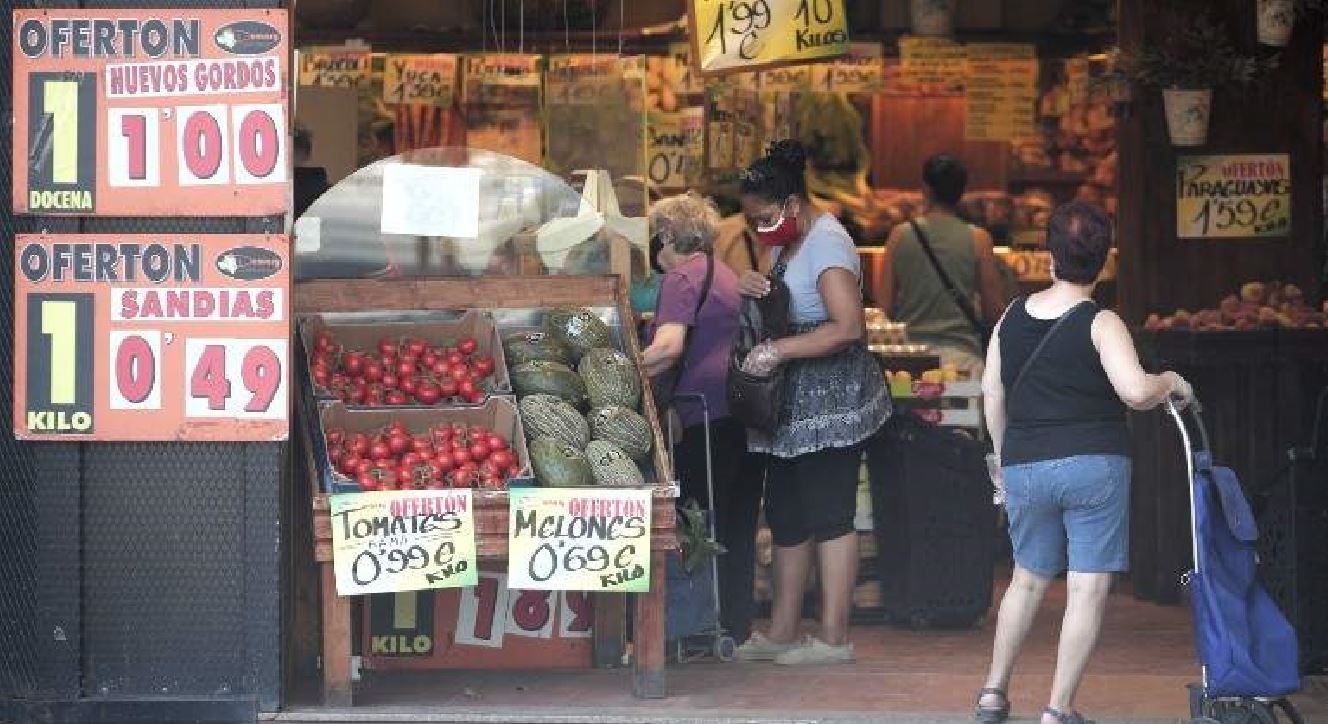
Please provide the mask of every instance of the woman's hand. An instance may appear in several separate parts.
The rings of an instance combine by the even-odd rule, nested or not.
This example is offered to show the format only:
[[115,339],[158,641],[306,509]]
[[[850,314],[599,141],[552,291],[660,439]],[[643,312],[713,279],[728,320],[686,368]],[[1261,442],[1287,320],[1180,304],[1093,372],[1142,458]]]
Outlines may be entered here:
[[753,298],[763,298],[770,292],[771,286],[770,280],[765,276],[755,271],[748,270],[743,273],[739,280],[739,288],[742,295]]
[[1183,409],[1189,406],[1194,400],[1194,392],[1192,386],[1184,378],[1174,371],[1163,372],[1163,376],[1169,385],[1170,393],[1170,397],[1178,409]]
[[762,377],[769,376],[783,360],[783,356],[773,341],[766,341],[757,345],[749,352],[742,365],[743,372]]

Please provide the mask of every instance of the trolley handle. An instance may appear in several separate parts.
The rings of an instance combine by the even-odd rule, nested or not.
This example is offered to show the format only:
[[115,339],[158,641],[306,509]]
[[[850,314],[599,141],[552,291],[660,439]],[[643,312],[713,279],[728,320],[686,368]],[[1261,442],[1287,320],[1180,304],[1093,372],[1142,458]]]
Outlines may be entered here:
[[[1196,453],[1211,452],[1211,445],[1207,429],[1203,419],[1203,407],[1198,398],[1194,396],[1186,405],[1184,398],[1174,395],[1170,395],[1165,403],[1168,412],[1179,429],[1188,454],[1192,455]],[[1195,442],[1199,443],[1196,448]]]

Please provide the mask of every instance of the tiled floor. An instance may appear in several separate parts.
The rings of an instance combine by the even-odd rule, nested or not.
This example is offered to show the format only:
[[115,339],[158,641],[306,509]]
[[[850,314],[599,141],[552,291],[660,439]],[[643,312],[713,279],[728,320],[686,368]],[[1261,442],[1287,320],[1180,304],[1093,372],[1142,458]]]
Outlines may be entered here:
[[[991,623],[977,630],[957,632],[912,632],[885,626],[858,626],[853,633],[859,662],[845,666],[788,670],[768,665],[697,663],[670,667],[668,700],[641,703],[630,696],[630,676],[625,670],[564,673],[442,673],[368,676],[357,694],[356,711],[360,717],[340,721],[397,720],[395,715],[415,711],[412,720],[426,721],[429,712],[469,710],[479,717],[467,721],[506,720],[500,712],[582,712],[608,716],[617,711],[648,722],[693,715],[696,721],[769,721],[775,715],[791,721],[831,721],[835,715],[853,715],[867,721],[963,721],[989,662]],[[1186,683],[1197,678],[1187,609],[1141,603],[1122,591],[1113,595],[1100,646],[1081,691],[1078,708],[1101,721],[1173,722],[1187,715]],[[1054,668],[1056,633],[1063,610],[1064,583],[1056,584],[1049,595],[1021,661],[1011,692],[1017,715],[1029,720],[1043,706]],[[1302,701],[1312,722],[1328,722],[1328,690]],[[375,713],[388,719],[366,718]]]

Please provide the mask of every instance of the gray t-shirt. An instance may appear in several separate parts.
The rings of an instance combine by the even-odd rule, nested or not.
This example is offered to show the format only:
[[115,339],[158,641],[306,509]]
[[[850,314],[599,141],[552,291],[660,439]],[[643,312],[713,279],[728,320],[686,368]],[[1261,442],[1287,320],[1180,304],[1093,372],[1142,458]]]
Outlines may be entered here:
[[[819,279],[822,273],[831,268],[842,268],[851,272],[861,281],[860,261],[854,242],[845,228],[831,214],[823,213],[814,223],[801,247],[791,260],[783,278],[791,293],[793,323],[801,324],[822,322],[829,318],[818,287]],[[774,250],[776,262],[784,250],[779,248]]]

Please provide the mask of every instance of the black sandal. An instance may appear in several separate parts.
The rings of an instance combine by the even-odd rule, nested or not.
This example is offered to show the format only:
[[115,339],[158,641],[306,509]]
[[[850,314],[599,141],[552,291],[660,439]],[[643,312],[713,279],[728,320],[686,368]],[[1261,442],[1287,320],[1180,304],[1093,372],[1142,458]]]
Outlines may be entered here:
[[[979,691],[975,708],[975,721],[985,724],[1000,724],[1008,719],[1011,707],[1006,692],[998,688],[984,688]],[[999,697],[1001,702],[997,707],[982,706],[982,697],[991,695]]]
[[1048,707],[1043,710],[1043,715],[1049,715],[1056,719],[1060,724],[1095,724],[1091,720],[1087,720],[1077,712],[1073,711],[1067,712],[1063,712],[1053,708]]

